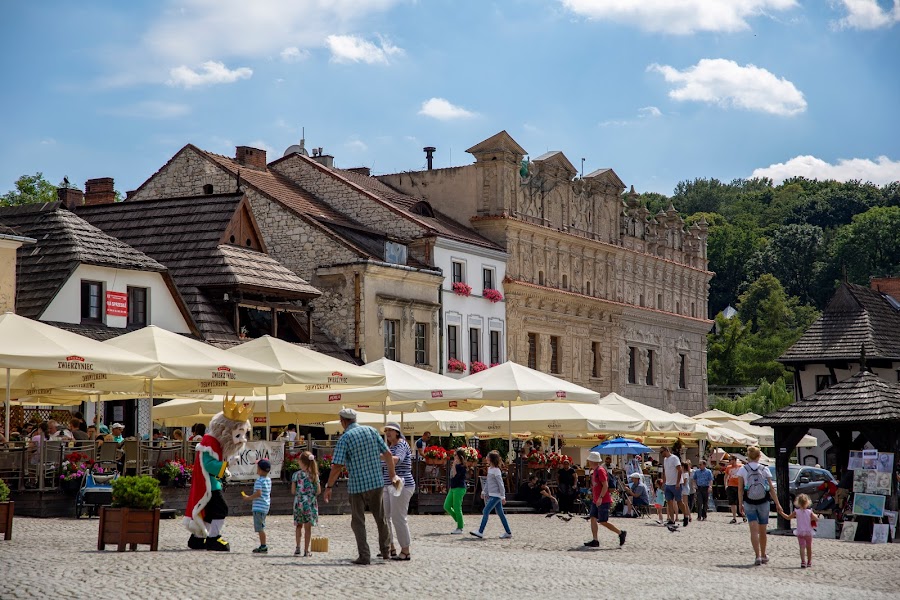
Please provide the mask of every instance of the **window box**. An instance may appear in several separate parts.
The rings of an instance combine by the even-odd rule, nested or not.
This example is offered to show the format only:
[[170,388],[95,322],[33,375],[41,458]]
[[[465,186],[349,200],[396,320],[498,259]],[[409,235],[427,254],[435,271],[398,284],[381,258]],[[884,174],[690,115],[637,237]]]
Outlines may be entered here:
[[452,285],[452,289],[455,294],[461,296],[467,297],[471,295],[472,288],[467,284],[463,282],[454,282]]
[[499,302],[503,300],[503,296],[498,290],[494,289],[485,289],[483,293],[483,297],[489,300],[490,302],[495,303]]

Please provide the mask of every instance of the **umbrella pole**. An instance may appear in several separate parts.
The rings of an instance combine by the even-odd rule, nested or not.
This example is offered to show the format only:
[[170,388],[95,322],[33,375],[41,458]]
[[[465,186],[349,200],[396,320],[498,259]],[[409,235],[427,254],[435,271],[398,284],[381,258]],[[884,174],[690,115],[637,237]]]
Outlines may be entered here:
[[270,420],[269,397],[269,388],[270,387],[266,386],[265,391],[266,395],[265,399],[266,421],[266,434],[265,438],[267,442],[270,441]]
[[[512,402],[508,402],[508,456],[512,454],[513,450],[512,437],[513,437],[512,430]],[[517,396],[516,400],[518,401],[519,397]]]
[[[155,378],[151,378],[149,386],[150,406],[150,430],[147,432],[149,441],[152,441],[152,415],[153,399],[154,391],[153,386]],[[136,431],[138,428],[138,424],[136,424]],[[141,435],[136,436],[140,439]]]
[[6,385],[5,408],[5,439],[9,442],[10,428],[10,399],[11,393],[10,368],[6,368]]

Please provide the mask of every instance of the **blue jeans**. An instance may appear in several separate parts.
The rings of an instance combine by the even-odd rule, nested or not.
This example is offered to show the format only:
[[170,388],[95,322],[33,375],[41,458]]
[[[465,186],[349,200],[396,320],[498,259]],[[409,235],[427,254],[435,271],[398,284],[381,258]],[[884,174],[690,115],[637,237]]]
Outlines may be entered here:
[[484,508],[482,521],[479,529],[479,533],[483,533],[487,524],[488,519],[491,512],[496,510],[506,533],[511,533],[502,505],[501,498],[499,497],[490,496],[487,501]]

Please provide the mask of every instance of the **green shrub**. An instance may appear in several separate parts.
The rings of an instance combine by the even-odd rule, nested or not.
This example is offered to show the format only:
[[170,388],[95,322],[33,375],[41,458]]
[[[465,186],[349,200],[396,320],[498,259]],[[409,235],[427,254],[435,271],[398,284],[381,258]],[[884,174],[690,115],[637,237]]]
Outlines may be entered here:
[[162,505],[162,497],[158,480],[149,476],[144,475],[140,476],[133,476],[119,477],[112,482],[112,507],[124,507],[140,509],[152,509]]
[[10,490],[6,483],[0,478],[0,502],[5,502],[9,500]]

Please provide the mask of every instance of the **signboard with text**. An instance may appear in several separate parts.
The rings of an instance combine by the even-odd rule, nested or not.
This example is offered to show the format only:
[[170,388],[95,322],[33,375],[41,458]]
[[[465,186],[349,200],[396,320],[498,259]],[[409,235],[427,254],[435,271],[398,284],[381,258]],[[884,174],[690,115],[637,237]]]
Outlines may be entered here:
[[284,457],[284,442],[247,442],[243,452],[236,456],[229,459],[228,466],[232,480],[253,480],[257,479],[256,466],[257,461],[264,458],[269,460],[271,464],[270,478],[280,478]]
[[106,291],[106,314],[109,316],[128,316],[128,297],[127,293],[120,292]]

